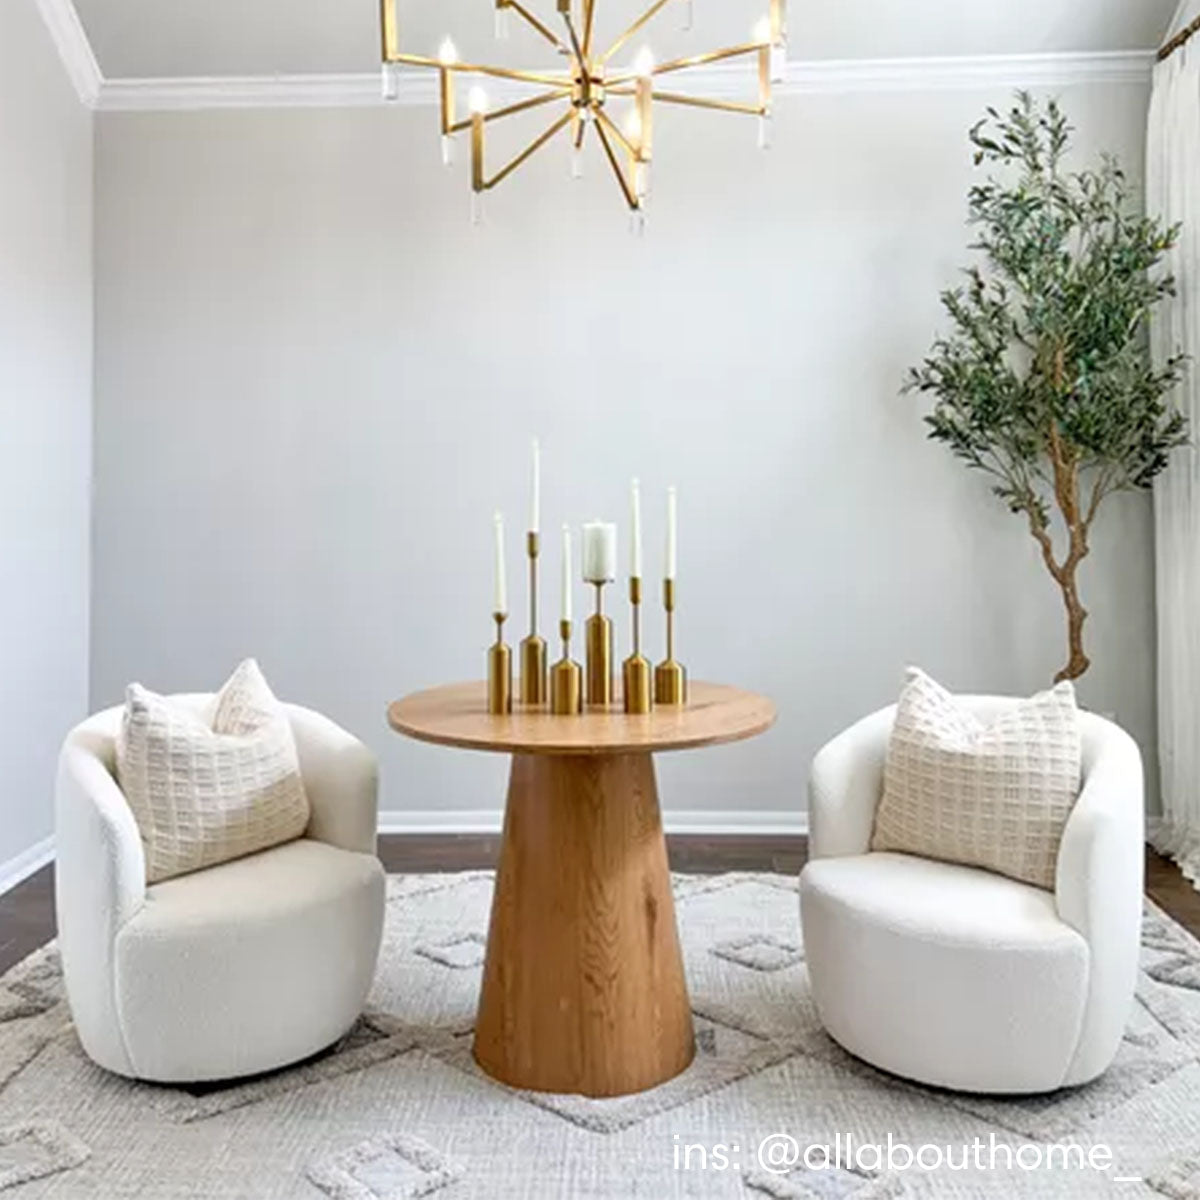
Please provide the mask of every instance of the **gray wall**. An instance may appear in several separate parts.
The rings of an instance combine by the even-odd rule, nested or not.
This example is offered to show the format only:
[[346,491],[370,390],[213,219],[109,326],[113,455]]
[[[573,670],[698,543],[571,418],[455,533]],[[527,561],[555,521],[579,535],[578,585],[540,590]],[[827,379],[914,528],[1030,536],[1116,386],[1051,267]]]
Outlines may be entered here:
[[[385,703],[412,689],[480,675],[489,628],[491,510],[502,507],[514,532],[524,518],[527,436],[543,438],[545,528],[598,515],[624,520],[629,476],[643,480],[649,575],[657,573],[665,485],[680,487],[680,653],[695,674],[768,691],[780,704],[779,726],[760,742],[663,760],[664,805],[673,813],[713,812],[723,820],[795,821],[812,751],[856,716],[895,697],[905,663],[918,662],[955,689],[1026,692],[1046,684],[1065,656],[1062,608],[1026,530],[990,497],[985,483],[924,438],[920,399],[897,395],[905,368],[923,354],[940,321],[937,294],[964,261],[968,124],[1004,91],[788,97],[780,102],[772,152],[757,153],[753,123],[686,112],[660,123],[653,223],[645,239],[632,238],[596,152],[584,183],[571,185],[559,143],[489,197],[489,223],[471,228],[464,168],[439,169],[433,112],[419,109],[104,115],[99,121],[97,176],[97,480],[91,701],[111,705],[133,677],[161,690],[215,687],[242,655],[257,654],[279,694],[321,708],[367,740],[383,758],[385,810],[468,814],[499,811],[504,764],[479,756],[405,743],[385,729]],[[1112,504],[1083,574],[1094,668],[1081,695],[1153,746],[1151,509],[1136,497]],[[1106,146],[1140,169],[1146,94],[1139,85],[1064,88],[1084,152]],[[557,541],[552,538],[544,578],[556,579]],[[522,579],[512,537],[510,577]]]
[[91,267],[92,211],[92,117],[80,104],[33,3],[0,3],[0,675],[0,758],[4,781],[0,809],[0,867],[51,833],[54,762],[64,732],[85,713],[87,701],[92,304]]

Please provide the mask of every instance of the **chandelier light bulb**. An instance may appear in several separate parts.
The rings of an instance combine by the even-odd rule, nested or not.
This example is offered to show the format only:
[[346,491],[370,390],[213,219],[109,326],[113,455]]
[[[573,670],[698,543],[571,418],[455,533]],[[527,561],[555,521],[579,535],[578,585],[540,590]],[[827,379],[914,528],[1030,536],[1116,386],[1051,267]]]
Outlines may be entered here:
[[635,146],[640,143],[642,135],[642,124],[640,114],[636,108],[632,108],[628,112],[623,123],[626,136]]
[[770,113],[760,115],[758,122],[758,148],[765,151],[769,149],[771,144]]
[[771,23],[769,17],[764,16],[754,25],[752,33],[752,39],[755,43],[763,45],[771,45]]
[[474,115],[478,115],[486,113],[488,108],[488,102],[486,93],[482,87],[476,86],[471,88],[468,97],[468,103],[469,111]]
[[645,162],[637,162],[634,167],[634,177],[633,182],[635,194],[638,198],[640,207],[644,207],[650,192],[650,165]]
[[393,102],[399,99],[399,76],[396,64],[390,63],[385,63],[382,70],[382,96],[385,101]]
[[582,146],[575,146],[573,143],[571,147],[570,168],[571,178],[575,180],[583,178],[584,174],[583,149]]
[[507,40],[509,36],[508,5],[497,4],[494,15],[494,35],[497,40]]
[[447,36],[442,41],[439,47],[438,56],[439,62],[443,65],[447,66],[455,64],[458,60],[458,55],[456,47],[451,38]]
[[654,55],[648,46],[643,46],[639,51],[634,62],[634,73],[641,77],[648,77],[653,73],[655,62]]
[[682,0],[684,9],[683,16],[682,27],[684,31],[690,31],[693,26],[694,11],[693,10],[693,0]]

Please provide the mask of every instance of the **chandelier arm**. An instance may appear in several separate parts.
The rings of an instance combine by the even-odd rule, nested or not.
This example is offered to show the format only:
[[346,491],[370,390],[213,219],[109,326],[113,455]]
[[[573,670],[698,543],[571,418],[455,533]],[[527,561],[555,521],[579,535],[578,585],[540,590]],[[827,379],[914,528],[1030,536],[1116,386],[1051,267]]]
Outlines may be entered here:
[[562,53],[569,53],[569,47],[531,12],[524,7],[516,0],[508,0],[507,7],[512,9],[536,31]]
[[[761,52],[767,44],[758,42],[747,43],[658,64],[652,70],[653,75],[679,71],[717,61]],[[607,82],[610,91],[614,85],[629,83],[637,77],[632,71],[610,77]]]
[[[485,123],[537,107],[558,99],[565,99],[567,95],[567,88],[552,89],[525,100],[497,109],[487,111],[481,115]],[[469,129],[472,123],[472,117],[467,117],[449,126],[447,132],[453,134]]]
[[602,122],[595,122],[595,128],[611,167],[618,182],[627,204],[631,211],[638,211],[640,205],[619,164]]
[[616,123],[612,121],[602,109],[595,109],[597,119],[622,145],[631,155],[638,156],[638,149]]
[[[653,96],[654,101],[746,115],[764,116],[769,111],[760,105],[742,102],[724,101],[669,92],[654,91]],[[632,97],[635,93],[633,88],[620,87],[608,89],[610,94]]]
[[575,29],[574,23],[569,11],[564,11],[562,15],[567,28],[574,54],[580,70],[585,70],[586,58]]
[[584,26],[583,49],[585,55],[590,56],[592,47],[594,27],[595,0],[584,0]]
[[[565,77],[542,73],[480,64],[461,63],[443,64],[438,60],[430,59],[415,64],[431,66],[453,72],[468,74],[479,74],[499,78],[509,79],[569,90],[573,82]],[[402,55],[400,61],[408,61]]]
[[599,63],[605,63],[662,9],[672,0],[657,0],[654,4],[625,30],[608,48],[604,53],[599,56]]
[[483,183],[484,188],[490,189],[498,184],[526,161],[540,148],[566,126],[573,116],[573,108],[555,122],[494,175]]
[[397,11],[397,0],[380,0],[381,36],[382,58],[385,63],[394,61],[397,54],[399,41]]

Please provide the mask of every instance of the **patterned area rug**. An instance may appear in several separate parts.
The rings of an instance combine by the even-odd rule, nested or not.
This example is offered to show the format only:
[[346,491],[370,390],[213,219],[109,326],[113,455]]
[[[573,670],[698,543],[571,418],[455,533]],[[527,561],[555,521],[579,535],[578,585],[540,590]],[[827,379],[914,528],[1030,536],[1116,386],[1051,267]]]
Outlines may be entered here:
[[[176,1200],[183,1197],[325,1200],[467,1199],[661,1200],[666,1197],[748,1197],[752,1200],[879,1200],[884,1197],[1161,1197],[1200,1200],[1200,943],[1154,907],[1147,907],[1139,996],[1116,1064],[1100,1081],[1081,1089],[1017,1100],[961,1096],[915,1086],[879,1073],[842,1052],[821,1030],[811,1003],[799,927],[795,879],[768,874],[676,878],[678,915],[697,1028],[697,1060],[680,1078],[645,1094],[609,1101],[515,1092],[483,1076],[470,1057],[470,1041],[492,886],[490,873],[390,878],[385,944],[368,1012],[339,1046],[302,1066],[231,1085],[186,1089],[139,1085],[105,1073],[85,1059],[71,1028],[54,947],[39,951],[0,979],[0,1197]],[[909,1168],[904,1150],[924,1155]]]

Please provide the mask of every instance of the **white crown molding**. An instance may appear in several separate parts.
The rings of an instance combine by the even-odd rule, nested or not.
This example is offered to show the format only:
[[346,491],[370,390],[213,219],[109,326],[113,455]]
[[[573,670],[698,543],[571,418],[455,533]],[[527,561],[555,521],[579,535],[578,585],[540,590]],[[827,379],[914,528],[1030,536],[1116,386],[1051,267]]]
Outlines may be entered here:
[[[808,828],[807,812],[792,813],[776,811],[742,811],[668,810],[663,813],[664,828],[668,834],[692,834],[712,836],[740,835],[745,836],[806,835]],[[442,811],[384,811],[379,813],[378,830],[382,834],[498,834],[502,827],[503,813],[500,809],[460,810]]]
[[[929,58],[791,61],[784,81],[776,86],[778,95],[800,95],[958,90],[1025,87],[1058,87],[1079,84],[1144,84],[1150,80],[1154,57],[1152,52],[1100,52]],[[237,108],[375,107],[385,105],[378,73],[359,74],[103,80],[96,106],[102,111],[178,111]],[[754,71],[737,65],[723,64],[686,72],[688,90],[695,95],[719,98],[748,97],[754,90]],[[430,106],[437,103],[436,74],[430,70],[414,69],[401,71],[397,99],[391,103],[403,106]],[[526,93],[519,85],[491,79],[488,87],[494,101],[505,102]]]
[[0,864],[0,895],[6,893],[52,860],[54,856],[54,837],[49,836],[10,859]]
[[71,0],[37,0],[37,7],[50,33],[71,82],[84,106],[90,109],[96,106],[104,81],[90,43]]

